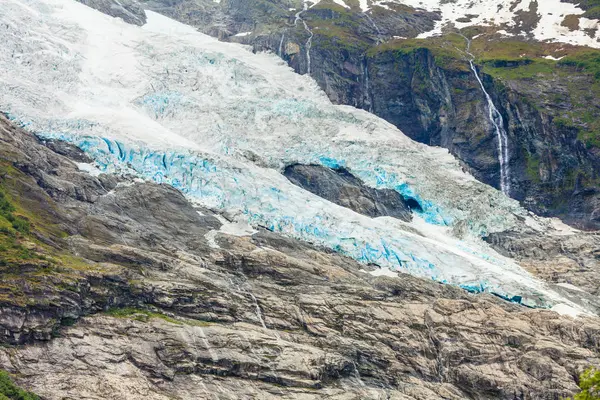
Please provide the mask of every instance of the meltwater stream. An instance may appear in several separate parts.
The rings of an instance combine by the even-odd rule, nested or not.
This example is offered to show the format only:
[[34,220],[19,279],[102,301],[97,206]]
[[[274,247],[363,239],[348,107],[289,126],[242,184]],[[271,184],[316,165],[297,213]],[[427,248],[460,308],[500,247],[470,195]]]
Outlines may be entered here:
[[488,117],[494,128],[498,141],[498,157],[500,168],[500,188],[502,192],[508,196],[510,196],[510,182],[509,177],[510,173],[508,147],[508,136],[504,126],[503,118],[486,89],[481,79],[473,62],[474,56],[470,52],[471,40],[464,36],[463,37],[467,42],[467,47],[466,52],[469,56],[469,61],[470,67],[474,74],[486,98],[488,105]]

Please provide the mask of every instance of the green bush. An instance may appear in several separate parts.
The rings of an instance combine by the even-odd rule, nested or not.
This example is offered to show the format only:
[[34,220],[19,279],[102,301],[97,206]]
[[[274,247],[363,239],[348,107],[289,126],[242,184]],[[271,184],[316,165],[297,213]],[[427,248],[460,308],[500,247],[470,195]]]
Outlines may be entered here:
[[571,399],[566,400],[600,400],[600,370],[591,367],[583,372],[580,376],[579,386],[581,390],[581,392],[577,394]]
[[29,222],[24,218],[20,216],[16,216],[12,213],[17,210],[10,202],[7,198],[4,192],[0,191],[0,216],[9,221],[13,228],[17,231],[23,234],[28,234],[30,231],[30,226]]
[[26,391],[22,389],[15,385],[7,372],[0,370],[0,400],[40,400],[40,397],[32,393]]

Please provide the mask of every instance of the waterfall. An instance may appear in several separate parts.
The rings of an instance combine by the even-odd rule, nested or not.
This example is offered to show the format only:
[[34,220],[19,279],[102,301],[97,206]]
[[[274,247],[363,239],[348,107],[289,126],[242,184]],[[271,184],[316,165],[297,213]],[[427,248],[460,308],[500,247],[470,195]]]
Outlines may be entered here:
[[364,12],[363,14],[369,21],[373,26],[377,32],[378,38],[377,37],[377,42],[380,43],[384,42],[385,40],[382,39],[382,35],[381,31],[374,21],[373,20],[367,13],[368,12]]
[[369,78],[368,65],[366,57],[365,58],[363,64],[364,86],[365,84],[365,95],[366,99],[368,102],[369,106],[368,110],[371,114],[373,111],[373,103],[372,98],[370,92],[370,82]]
[[305,45],[306,50],[307,66],[307,74],[311,74],[311,64],[310,51],[312,43],[313,34],[306,22],[302,19],[301,14],[308,10],[308,4],[306,0],[304,2],[303,9],[296,13],[295,16],[294,26],[297,26],[298,21],[301,21],[304,27],[305,31],[309,33],[309,37]]
[[283,44],[285,36],[285,33],[283,33],[280,41],[278,49],[278,53],[279,57],[283,58],[282,49]]
[[509,179],[510,173],[508,147],[508,135],[504,127],[504,121],[501,114],[493,102],[491,97],[485,88],[483,82],[478,73],[473,61],[475,57],[470,51],[471,40],[462,35],[467,42],[467,47],[466,52],[469,56],[469,61],[470,67],[476,78],[484,94],[488,104],[488,117],[494,128],[498,141],[498,158],[500,166],[500,188],[502,192],[508,196],[510,195],[510,181]]

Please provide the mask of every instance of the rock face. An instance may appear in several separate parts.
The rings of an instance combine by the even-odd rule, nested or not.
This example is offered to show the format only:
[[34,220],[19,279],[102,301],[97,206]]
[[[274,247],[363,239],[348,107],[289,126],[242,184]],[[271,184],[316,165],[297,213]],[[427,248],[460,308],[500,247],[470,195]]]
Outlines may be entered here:
[[544,310],[531,310],[488,295],[470,295],[464,290],[405,275],[387,276],[342,256],[264,230],[247,237],[223,233],[221,217],[206,209],[195,208],[176,190],[164,185],[134,182],[105,175],[94,176],[79,170],[73,162],[49,148],[59,149],[61,154],[77,154],[76,150],[52,143],[47,146],[0,118],[0,145],[1,187],[32,223],[30,233],[17,234],[13,245],[30,249],[28,255],[9,260],[3,253],[0,322],[3,343],[14,345],[0,350],[0,367],[14,373],[19,384],[50,400],[74,397],[127,399],[209,398],[488,399],[540,399],[570,396],[577,388],[574,377],[585,367],[599,362],[600,324],[596,317],[569,318]]
[[[535,79],[517,79],[504,82],[483,74],[483,82],[503,116],[508,137],[511,196],[538,214],[559,216],[565,221],[581,228],[598,229],[598,196],[595,182],[600,161],[593,150],[589,149],[577,138],[578,130],[571,126],[557,125],[555,114],[558,107],[574,108],[571,104],[554,104],[544,101],[552,96],[556,100],[569,84],[565,79],[556,77],[552,82],[541,82]],[[487,113],[487,102],[473,74],[466,64],[460,62],[443,65],[431,50],[423,48],[412,51],[386,51],[375,54],[368,64],[371,91],[376,94],[371,107],[376,114],[402,128],[403,132],[420,142],[447,148],[462,161],[471,173],[480,180],[498,188],[500,179],[497,152],[497,138]]]
[[336,204],[349,208],[359,213],[372,217],[389,216],[408,221],[412,220],[411,209],[422,211],[419,203],[414,199],[406,199],[396,191],[388,189],[379,190],[368,187],[345,168],[332,169],[316,165],[306,165],[294,164],[285,168],[284,175],[293,183]]
[[[499,188],[498,138],[490,121],[487,101],[467,62],[466,42],[462,37],[448,33],[443,36],[417,40],[411,38],[432,30],[441,17],[439,13],[390,2],[385,8],[371,4],[368,13],[349,2],[348,7],[324,0],[302,12],[303,2],[270,2],[224,1],[218,4],[211,1],[190,1],[167,2],[154,0],[142,2],[144,6],[196,27],[223,40],[251,45],[255,51],[271,51],[277,54],[299,73],[311,75],[334,103],[350,105],[368,110],[394,124],[413,139],[428,144],[448,148],[477,179]],[[598,77],[591,61],[600,55],[599,50],[531,41],[532,24],[540,22],[534,8],[516,12],[517,30],[507,27],[467,27],[461,33],[476,38],[471,48],[482,81],[503,118],[508,137],[511,196],[536,213],[546,216],[557,216],[573,226],[585,229],[600,229],[599,158]],[[519,36],[507,38],[494,32],[501,28],[506,28]],[[556,58],[567,57],[558,62],[544,57]]]
[[137,25],[143,25],[146,21],[146,16],[143,9],[136,0],[76,0],[81,3],[113,17],[117,17],[123,19],[125,22]]

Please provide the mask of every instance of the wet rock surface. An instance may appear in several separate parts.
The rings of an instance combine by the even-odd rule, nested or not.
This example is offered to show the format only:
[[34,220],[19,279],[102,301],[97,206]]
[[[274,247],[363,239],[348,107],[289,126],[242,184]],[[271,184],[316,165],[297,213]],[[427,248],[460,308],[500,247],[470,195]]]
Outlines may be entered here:
[[129,23],[142,26],[146,21],[146,16],[143,7],[135,0],[77,0],[77,1],[110,16],[120,18]]

